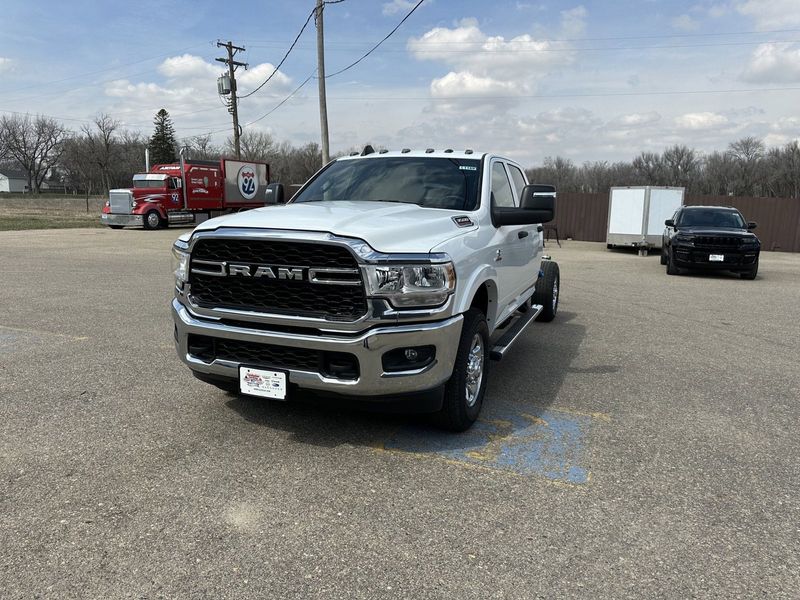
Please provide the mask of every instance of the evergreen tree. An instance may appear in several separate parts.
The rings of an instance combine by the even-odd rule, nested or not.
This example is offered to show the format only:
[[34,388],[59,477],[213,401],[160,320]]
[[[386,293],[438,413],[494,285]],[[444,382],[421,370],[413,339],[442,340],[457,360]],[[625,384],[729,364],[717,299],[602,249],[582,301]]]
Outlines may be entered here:
[[150,156],[151,164],[171,163],[176,161],[176,145],[174,128],[168,113],[165,109],[161,108],[156,114],[154,121],[155,129],[148,145],[150,152]]

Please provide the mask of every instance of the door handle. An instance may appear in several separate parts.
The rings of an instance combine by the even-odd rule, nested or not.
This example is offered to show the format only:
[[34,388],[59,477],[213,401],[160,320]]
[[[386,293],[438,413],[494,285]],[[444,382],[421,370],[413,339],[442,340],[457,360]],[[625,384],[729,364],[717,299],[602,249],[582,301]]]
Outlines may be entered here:
[[518,237],[519,239],[523,239],[529,236],[529,232],[527,231],[519,231],[518,233]]

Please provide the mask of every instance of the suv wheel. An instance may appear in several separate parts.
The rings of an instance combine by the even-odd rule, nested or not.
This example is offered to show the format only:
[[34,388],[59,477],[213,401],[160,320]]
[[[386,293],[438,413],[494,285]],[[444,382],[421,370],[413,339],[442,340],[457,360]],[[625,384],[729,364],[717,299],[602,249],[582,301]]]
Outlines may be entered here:
[[666,273],[669,275],[679,275],[679,270],[674,262],[673,253],[672,249],[668,253],[666,267]]
[[667,265],[668,263],[669,258],[667,248],[666,246],[662,245],[661,255],[660,259],[660,263],[663,267],[663,265]]
[[445,385],[443,406],[438,416],[442,427],[455,432],[466,431],[477,419],[481,409],[488,379],[489,355],[489,335],[486,319],[482,312],[474,308],[465,313],[461,336],[452,375]]
[[536,286],[536,290],[531,299],[531,303],[542,305],[543,309],[537,317],[536,321],[549,322],[555,318],[558,309],[560,288],[560,270],[557,263],[550,261],[542,261],[541,266],[543,274],[537,281]]
[[744,272],[740,273],[740,278],[748,280],[753,280],[756,278],[758,270],[758,259],[757,258],[751,270]]

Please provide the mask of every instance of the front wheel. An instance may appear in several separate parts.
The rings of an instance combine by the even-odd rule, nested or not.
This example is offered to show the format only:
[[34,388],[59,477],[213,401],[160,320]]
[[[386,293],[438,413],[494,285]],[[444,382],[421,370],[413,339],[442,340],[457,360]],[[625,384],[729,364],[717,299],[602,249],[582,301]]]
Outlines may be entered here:
[[445,387],[443,406],[438,416],[441,427],[456,432],[465,431],[476,421],[481,410],[488,379],[489,335],[486,318],[481,311],[474,308],[465,313],[460,340],[452,375]]
[[555,317],[558,309],[560,288],[560,271],[557,263],[550,261],[542,261],[541,266],[542,274],[536,282],[535,292],[531,299],[531,303],[542,305],[543,309],[536,318],[537,321],[548,322],[552,321]]
[[149,230],[153,230],[158,229],[164,226],[164,223],[157,210],[151,210],[144,215],[143,220],[143,225],[145,229]]
[[679,270],[675,264],[672,251],[669,251],[667,259],[666,272],[669,275],[679,275]]
[[740,278],[748,280],[753,280],[756,278],[758,270],[758,260],[757,258],[751,270],[744,272],[740,273]]

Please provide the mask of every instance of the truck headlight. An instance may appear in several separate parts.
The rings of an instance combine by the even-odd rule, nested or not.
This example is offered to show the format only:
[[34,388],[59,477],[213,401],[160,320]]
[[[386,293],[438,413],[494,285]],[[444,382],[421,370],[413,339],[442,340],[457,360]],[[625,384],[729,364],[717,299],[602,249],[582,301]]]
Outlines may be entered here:
[[173,257],[172,264],[177,286],[181,288],[188,279],[188,269],[190,254],[187,252],[173,245],[172,253]]
[[365,278],[368,296],[387,298],[391,304],[396,307],[436,306],[444,303],[455,288],[456,280],[454,265],[450,262],[439,264],[385,265],[369,265],[365,267]]

